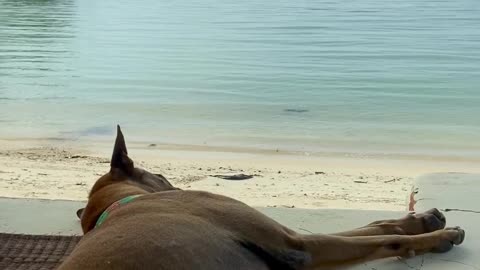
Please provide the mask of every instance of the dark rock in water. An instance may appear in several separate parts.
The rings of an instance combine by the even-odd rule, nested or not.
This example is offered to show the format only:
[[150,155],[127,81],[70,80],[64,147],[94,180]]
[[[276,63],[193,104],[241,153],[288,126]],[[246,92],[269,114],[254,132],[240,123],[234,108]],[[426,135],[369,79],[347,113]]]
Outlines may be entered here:
[[158,145],[154,144],[149,144],[149,147],[156,147]]
[[286,109],[283,111],[288,112],[302,113],[309,112],[309,110],[305,109]]
[[210,176],[215,177],[227,180],[243,180],[250,179],[254,177],[254,175],[237,174],[235,175],[212,175]]
[[327,173],[320,171],[316,171],[315,174],[318,175],[323,175]]

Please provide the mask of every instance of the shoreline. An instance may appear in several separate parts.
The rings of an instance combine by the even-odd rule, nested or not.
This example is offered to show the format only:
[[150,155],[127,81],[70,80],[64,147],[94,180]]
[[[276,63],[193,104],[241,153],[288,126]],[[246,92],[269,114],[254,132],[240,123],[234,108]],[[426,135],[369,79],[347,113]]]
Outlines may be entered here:
[[[166,151],[187,152],[221,153],[230,154],[246,154],[280,156],[325,158],[360,159],[403,161],[424,161],[456,163],[480,163],[480,152],[475,150],[467,151],[461,151],[459,148],[441,151],[435,153],[426,151],[394,151],[391,149],[384,151],[369,149],[337,147],[334,146],[310,151],[295,149],[286,149],[279,147],[276,148],[266,144],[262,147],[256,147],[241,144],[235,145],[199,144],[195,143],[187,144],[176,142],[157,142],[150,140],[128,140],[128,147],[143,150],[149,150],[154,149]],[[108,150],[112,146],[115,135],[109,136],[92,136],[80,138],[46,137],[40,138],[16,137],[0,137],[0,144],[4,145],[9,144],[18,147],[48,146],[55,147],[60,146],[70,148],[86,149],[96,153],[99,150]],[[0,146],[0,150],[10,148],[7,146]],[[401,146],[395,146],[400,150]]]
[[[155,173],[161,173],[174,185],[183,189],[205,190],[235,198],[250,205],[260,207],[311,208],[330,208],[380,210],[406,210],[408,197],[415,177],[425,173],[442,172],[480,172],[478,164],[475,160],[455,159],[430,159],[359,156],[331,155],[317,156],[263,150],[251,151],[234,147],[226,148],[199,146],[150,144],[127,141],[130,156],[137,165]],[[6,197],[74,200],[86,200],[89,190],[97,178],[108,171],[112,142],[32,140],[0,140],[0,196]],[[229,175],[241,173],[255,176],[251,179],[240,181],[228,181],[214,175]]]

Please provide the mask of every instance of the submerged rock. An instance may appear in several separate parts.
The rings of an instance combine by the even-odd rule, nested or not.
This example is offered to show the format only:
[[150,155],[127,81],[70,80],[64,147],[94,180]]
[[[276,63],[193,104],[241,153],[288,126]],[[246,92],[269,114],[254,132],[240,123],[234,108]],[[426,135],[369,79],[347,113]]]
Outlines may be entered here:
[[302,113],[309,112],[309,110],[305,109],[286,109],[283,111],[288,112]]

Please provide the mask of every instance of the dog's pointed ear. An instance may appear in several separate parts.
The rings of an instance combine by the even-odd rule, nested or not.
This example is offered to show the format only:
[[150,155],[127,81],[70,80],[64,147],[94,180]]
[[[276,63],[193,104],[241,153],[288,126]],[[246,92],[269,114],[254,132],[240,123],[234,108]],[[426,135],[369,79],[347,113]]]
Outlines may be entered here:
[[128,152],[126,146],[125,140],[119,125],[117,127],[117,135],[112,156],[111,163],[111,168],[112,172],[115,171],[120,171],[125,174],[130,175],[133,173],[134,167],[133,161],[128,157]]

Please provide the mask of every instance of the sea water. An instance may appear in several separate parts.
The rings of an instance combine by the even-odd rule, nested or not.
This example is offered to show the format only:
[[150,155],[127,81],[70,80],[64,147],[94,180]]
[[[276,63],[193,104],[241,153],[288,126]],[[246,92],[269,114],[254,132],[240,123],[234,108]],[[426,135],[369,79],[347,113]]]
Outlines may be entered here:
[[103,138],[111,140],[117,123],[122,125],[128,139],[156,143],[171,143],[245,147],[315,152],[447,155],[471,155],[480,157],[480,0],[432,1],[397,0],[307,1],[275,0],[257,1],[201,0],[175,1],[135,0],[0,0],[0,138],[52,138],[75,139]]

